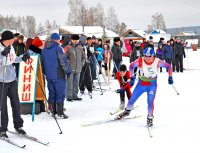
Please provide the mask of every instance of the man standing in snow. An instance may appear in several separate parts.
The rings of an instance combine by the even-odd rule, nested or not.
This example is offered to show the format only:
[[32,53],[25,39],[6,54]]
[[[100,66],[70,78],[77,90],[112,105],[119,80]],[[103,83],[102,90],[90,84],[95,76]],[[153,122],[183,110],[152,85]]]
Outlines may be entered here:
[[67,82],[67,101],[72,102],[73,100],[77,100],[79,101],[83,99],[81,98],[79,98],[78,95],[79,85],[80,75],[82,68],[85,63],[85,55],[83,50],[81,46],[79,46],[79,35],[73,34],[71,37],[71,44],[65,47],[64,50],[64,51],[66,55],[68,60],[69,60],[71,68],[72,68],[72,73],[68,79]]
[[15,130],[20,134],[26,135],[25,134],[27,133],[22,129],[23,125],[23,120],[21,117],[20,109],[20,105],[18,93],[18,89],[17,85],[15,68],[13,64],[14,63],[18,63],[22,61],[26,62],[30,57],[30,54],[24,54],[23,56],[19,56],[21,57],[16,56],[15,51],[13,47],[14,37],[13,33],[10,31],[4,31],[1,36],[0,45],[0,137],[4,138],[8,138],[7,134],[6,133],[8,125],[8,121],[7,102],[7,96],[8,98],[9,96],[13,114],[13,121]]
[[66,86],[66,82],[65,77],[70,75],[71,73],[71,68],[67,59],[64,53],[63,49],[60,45],[60,37],[58,33],[52,33],[50,37],[51,41],[46,42],[45,48],[42,50],[41,59],[43,71],[46,77],[48,85],[49,95],[48,101],[51,107],[50,106],[51,111],[54,115],[57,114],[59,118],[63,118],[64,119],[68,118],[68,116],[64,114],[63,109],[65,96]]
[[83,94],[85,90],[85,86],[87,88],[88,92],[89,95],[92,96],[92,86],[93,82],[92,75],[92,67],[93,69],[92,59],[94,55],[93,56],[93,51],[92,38],[90,37],[87,38],[87,43],[84,47],[84,49],[86,57],[86,61],[81,71],[80,78],[80,90],[81,94]]
[[134,68],[138,67],[140,71],[139,81],[138,82],[134,90],[130,99],[124,112],[123,112],[116,117],[119,119],[124,118],[124,117],[129,115],[132,109],[134,104],[139,97],[145,92],[147,92],[148,113],[147,118],[147,126],[149,127],[153,126],[153,121],[154,115],[153,117],[154,101],[155,97],[157,88],[157,77],[158,69],[159,67],[163,67],[168,69],[169,79],[168,77],[168,82],[170,85],[173,84],[172,71],[172,70],[171,66],[167,63],[157,58],[155,58],[153,49],[149,47],[144,50],[144,57],[138,59],[132,63],[131,62],[130,68],[130,72],[133,76],[131,78],[130,85],[133,86],[135,81],[135,77],[132,73]]

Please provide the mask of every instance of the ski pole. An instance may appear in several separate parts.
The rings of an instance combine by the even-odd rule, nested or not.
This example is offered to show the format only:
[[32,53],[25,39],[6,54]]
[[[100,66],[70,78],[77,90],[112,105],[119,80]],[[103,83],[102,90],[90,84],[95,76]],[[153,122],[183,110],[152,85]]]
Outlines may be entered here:
[[6,71],[7,59],[7,55],[6,58],[5,65],[3,67],[3,77],[2,90],[1,97],[0,110],[0,128],[1,126],[1,111],[3,100],[4,87],[5,83]]
[[[39,81],[38,77],[37,77],[34,69],[30,61],[29,60],[28,58],[29,65],[30,63],[31,68],[33,71],[37,81],[38,82],[40,87],[42,91],[46,101],[48,102],[46,95]],[[59,135],[60,134],[62,134],[63,133],[59,124],[57,120],[55,115],[54,114],[53,112],[52,115],[57,124],[58,127],[60,131]]]
[[181,95],[180,94],[174,86],[172,83],[173,90],[174,89],[177,94],[177,95]]

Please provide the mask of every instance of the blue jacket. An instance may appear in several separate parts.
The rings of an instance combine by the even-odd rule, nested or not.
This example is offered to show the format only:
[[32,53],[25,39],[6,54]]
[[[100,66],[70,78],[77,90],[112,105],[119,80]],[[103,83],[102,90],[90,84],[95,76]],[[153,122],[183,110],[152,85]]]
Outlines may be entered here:
[[71,68],[69,62],[66,57],[66,56],[63,51],[62,47],[57,43],[53,41],[48,41],[50,42],[47,42],[45,47],[42,51],[41,57],[43,72],[45,74],[47,79],[65,79],[65,74],[70,74],[71,72]]
[[103,57],[104,49],[100,47],[99,46],[96,50],[98,51],[97,57],[97,61],[102,61],[103,59]]
[[166,44],[163,49],[164,55],[164,59],[172,59],[173,51],[173,50],[172,46]]

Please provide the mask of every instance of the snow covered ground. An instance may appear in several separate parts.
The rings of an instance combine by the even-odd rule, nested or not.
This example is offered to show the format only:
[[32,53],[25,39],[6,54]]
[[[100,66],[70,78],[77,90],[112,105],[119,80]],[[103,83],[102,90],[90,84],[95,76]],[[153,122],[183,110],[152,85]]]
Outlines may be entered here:
[[[50,117],[46,112],[35,116],[35,121],[31,122],[31,115],[23,115],[24,122],[24,128],[29,134],[50,142],[49,146],[45,146],[11,134],[9,134],[9,137],[21,144],[27,144],[26,149],[20,149],[0,140],[0,153],[53,153],[57,152],[62,153],[143,153],[196,153],[200,152],[199,144],[200,140],[200,119],[199,121],[200,113],[199,91],[200,79],[200,50],[194,52],[188,49],[187,53],[187,57],[184,61],[186,70],[182,73],[173,73],[174,85],[180,95],[178,96],[172,86],[167,83],[168,76],[165,71],[159,74],[157,95],[155,99],[153,138],[149,138],[146,126],[147,105],[146,100],[146,94],[143,94],[136,103],[139,107],[131,112],[130,116],[139,115],[143,117],[135,119],[120,121],[94,126],[86,127],[82,127],[81,124],[104,119],[113,118],[108,113],[117,109],[119,105],[119,95],[112,91],[118,88],[118,83],[113,80],[110,86],[111,90],[105,92],[101,95],[100,91],[93,91],[93,99],[90,99],[87,93],[82,96],[84,100],[80,102],[65,102],[65,106],[70,119],[62,120],[58,120],[63,132],[63,135],[58,134],[59,130],[54,119]],[[13,127],[10,106],[8,101],[10,119],[9,124],[9,128],[13,131]],[[124,63],[128,63],[128,59],[124,57]],[[102,86],[103,89],[109,89],[108,87]]]

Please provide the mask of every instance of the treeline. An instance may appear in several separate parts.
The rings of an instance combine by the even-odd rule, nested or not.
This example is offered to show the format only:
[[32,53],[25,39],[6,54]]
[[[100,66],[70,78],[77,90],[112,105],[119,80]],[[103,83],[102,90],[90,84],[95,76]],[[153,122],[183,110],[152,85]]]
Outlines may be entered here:
[[[69,12],[66,21],[66,25],[77,26],[100,26],[113,31],[119,34],[120,35],[125,32],[127,27],[125,23],[119,21],[118,16],[115,11],[114,7],[110,7],[107,11],[107,13],[105,13],[104,9],[101,3],[99,3],[95,6],[93,6],[89,7],[83,0],[69,0],[68,2]],[[0,14],[0,30],[4,29],[8,29],[18,31],[27,37],[31,37],[43,31],[48,29],[55,28],[57,25],[55,20],[52,22],[48,20],[44,21],[43,23],[39,23],[37,24],[36,18],[33,16],[17,16],[10,15],[4,16]]]
[[68,3],[69,11],[67,20],[66,24],[68,25],[85,26],[99,26],[104,27],[117,33],[120,35],[128,29],[125,28],[127,28],[126,24],[124,22],[120,22],[116,13],[114,7],[110,7],[105,13],[103,6],[101,3],[99,3],[95,6],[93,6],[89,7],[84,1],[85,0],[69,0]]

